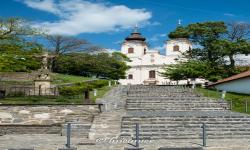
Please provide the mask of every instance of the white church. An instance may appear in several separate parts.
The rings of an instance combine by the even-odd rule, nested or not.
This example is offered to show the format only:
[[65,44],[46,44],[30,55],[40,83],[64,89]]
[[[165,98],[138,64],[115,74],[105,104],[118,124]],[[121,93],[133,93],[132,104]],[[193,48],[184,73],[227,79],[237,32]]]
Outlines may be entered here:
[[[172,81],[161,76],[159,72],[163,72],[163,68],[165,65],[174,64],[178,63],[178,60],[182,59],[182,53],[187,51],[192,48],[192,44],[188,39],[182,38],[167,40],[164,44],[166,55],[161,55],[159,51],[149,49],[149,48],[146,42],[146,38],[143,37],[136,27],[135,30],[126,38],[122,44],[121,48],[121,52],[126,55],[132,61],[126,63],[131,67],[126,73],[126,79],[118,80],[122,85],[135,84],[152,85],[150,84],[159,85],[176,85],[177,81]],[[201,79],[194,79],[197,81],[191,81],[198,83],[204,83],[205,81]],[[183,85],[188,83],[190,81],[184,80],[178,82],[178,83]]]

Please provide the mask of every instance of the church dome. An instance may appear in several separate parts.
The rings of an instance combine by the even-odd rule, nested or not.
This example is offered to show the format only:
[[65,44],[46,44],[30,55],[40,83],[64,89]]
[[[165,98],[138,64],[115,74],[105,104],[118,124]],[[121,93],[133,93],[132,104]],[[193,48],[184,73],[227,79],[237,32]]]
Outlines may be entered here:
[[135,27],[135,30],[124,40],[129,41],[144,41],[147,39],[145,38],[140,34],[142,33],[139,33],[137,28],[139,27]]
[[132,32],[134,33],[130,33],[132,34],[125,39],[127,41],[137,40],[135,41],[145,41],[146,39],[140,34],[142,33],[136,32]]

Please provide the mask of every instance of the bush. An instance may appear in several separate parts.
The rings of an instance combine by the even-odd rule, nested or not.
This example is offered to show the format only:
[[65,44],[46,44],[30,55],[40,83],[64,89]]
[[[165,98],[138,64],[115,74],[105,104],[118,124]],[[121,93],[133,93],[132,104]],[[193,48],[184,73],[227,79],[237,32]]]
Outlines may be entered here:
[[86,90],[93,90],[95,88],[100,88],[108,85],[108,81],[106,80],[94,80],[96,81],[88,82],[78,83],[72,86],[64,86],[59,88],[59,91],[60,95],[67,96],[79,95],[83,93]]
[[12,92],[8,93],[7,97],[8,96],[15,97],[21,97],[25,96],[25,93],[22,91],[15,91],[17,92]]
[[84,91],[82,91],[80,86],[66,86],[64,87],[60,87],[59,90],[60,95],[67,96],[79,95],[79,94],[83,92]]
[[95,81],[94,81],[90,84],[94,87],[92,88],[100,88],[106,86],[107,86],[109,81],[107,80],[97,80]]

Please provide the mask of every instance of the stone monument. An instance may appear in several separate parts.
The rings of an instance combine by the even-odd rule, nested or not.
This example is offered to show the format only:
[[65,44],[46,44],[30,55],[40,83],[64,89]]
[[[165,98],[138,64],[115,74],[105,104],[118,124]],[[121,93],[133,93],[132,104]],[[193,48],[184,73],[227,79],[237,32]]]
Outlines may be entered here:
[[47,52],[45,53],[41,56],[42,58],[42,68],[38,70],[38,73],[34,81],[35,85],[35,90],[34,90],[35,95],[50,95],[52,94],[51,89],[51,78],[49,73],[51,72],[48,69],[48,58],[50,57],[48,53]]

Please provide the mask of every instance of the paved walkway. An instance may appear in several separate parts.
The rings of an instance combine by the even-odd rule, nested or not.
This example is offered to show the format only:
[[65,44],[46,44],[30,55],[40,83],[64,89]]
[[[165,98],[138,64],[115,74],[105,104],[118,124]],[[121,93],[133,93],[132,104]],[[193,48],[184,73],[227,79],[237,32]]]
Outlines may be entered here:
[[[58,135],[47,135],[45,134],[41,135],[10,135],[0,136],[0,150],[5,150],[9,148],[33,148],[36,150],[56,150],[59,148],[63,148],[66,142],[66,137]],[[72,138],[72,145],[78,149],[76,150],[124,150],[124,147],[133,147],[127,144],[119,144],[115,143],[115,139],[111,140],[107,140],[102,142],[100,140],[96,140],[99,142],[92,141],[82,138]],[[235,140],[221,140],[215,139],[217,140],[208,140],[207,143],[208,146],[203,150],[250,150],[250,139],[241,140],[243,139]],[[165,140],[161,141],[152,141],[146,144],[141,144],[145,150],[157,150],[161,147],[201,147],[202,141],[200,140]]]

